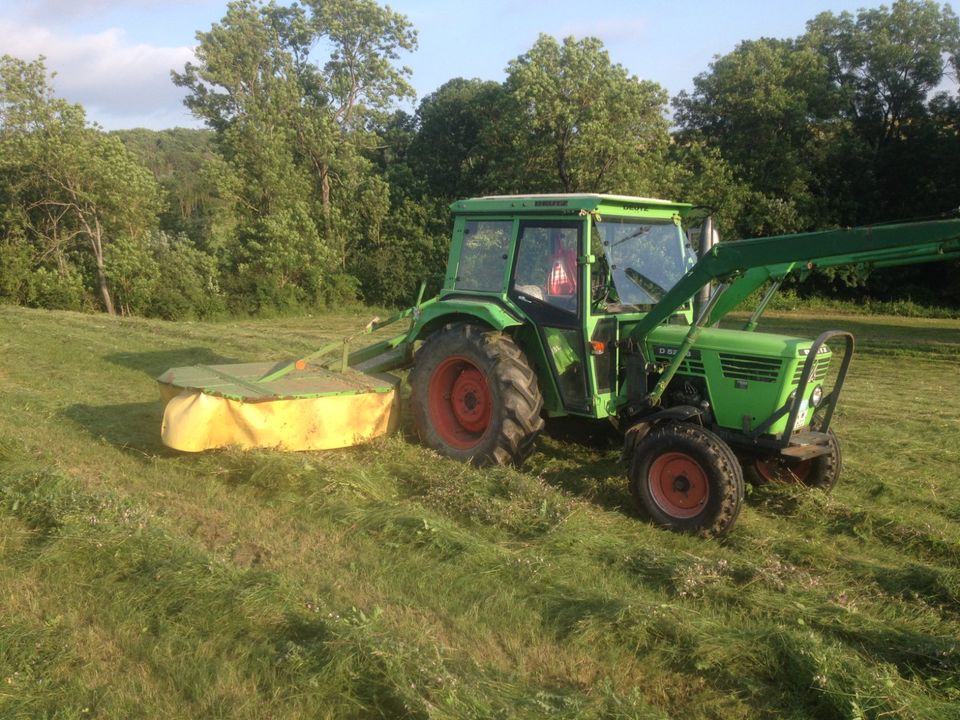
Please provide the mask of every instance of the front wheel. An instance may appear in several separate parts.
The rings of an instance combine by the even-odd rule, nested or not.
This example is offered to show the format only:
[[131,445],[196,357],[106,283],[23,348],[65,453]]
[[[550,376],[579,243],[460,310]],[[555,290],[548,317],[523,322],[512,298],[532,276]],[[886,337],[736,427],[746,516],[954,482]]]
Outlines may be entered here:
[[471,461],[478,465],[520,463],[532,452],[535,440],[545,424],[540,415],[543,403],[536,376],[519,347],[507,335],[471,324],[455,323],[446,326],[429,337],[417,353],[410,379],[412,390],[411,407],[415,425],[421,442],[443,455],[457,459]]
[[675,531],[696,534],[706,537],[719,537],[728,532],[735,522],[743,502],[744,488],[742,471],[732,451],[720,437],[700,426],[689,423],[668,423],[655,428],[634,449],[629,473],[631,490],[641,512],[658,525]]

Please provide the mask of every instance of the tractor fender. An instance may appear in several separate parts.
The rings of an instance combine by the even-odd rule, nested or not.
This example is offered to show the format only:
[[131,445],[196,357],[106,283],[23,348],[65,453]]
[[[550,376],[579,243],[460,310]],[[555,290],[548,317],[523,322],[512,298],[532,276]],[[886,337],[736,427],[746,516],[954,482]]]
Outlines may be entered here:
[[629,427],[624,434],[624,445],[622,458],[627,461],[632,455],[633,450],[642,439],[648,435],[651,430],[659,424],[670,421],[683,422],[695,417],[699,418],[702,414],[702,409],[689,405],[678,405],[672,407],[659,410],[643,418]]
[[442,299],[424,308],[408,338],[410,341],[423,340],[431,333],[450,323],[463,322],[485,326],[498,331],[524,324],[525,321],[516,315],[496,298],[486,299],[457,299]]
[[[447,296],[423,308],[415,324],[406,337],[405,341],[411,349],[416,341],[424,341],[432,334],[451,324],[464,323],[510,335],[519,346],[530,365],[534,368],[540,390],[543,396],[545,412],[551,415],[565,415],[564,407],[553,374],[542,369],[549,367],[543,348],[537,337],[536,329],[514,309],[497,297],[483,298],[468,298]],[[530,333],[516,332],[525,328],[531,330],[533,339]]]

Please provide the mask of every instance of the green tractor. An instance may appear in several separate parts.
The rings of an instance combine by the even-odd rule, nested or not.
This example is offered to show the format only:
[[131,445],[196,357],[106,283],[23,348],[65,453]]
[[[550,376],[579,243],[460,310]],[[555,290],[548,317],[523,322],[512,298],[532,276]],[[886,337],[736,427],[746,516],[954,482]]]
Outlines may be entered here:
[[[439,295],[401,314],[412,319],[408,332],[342,357],[340,371],[375,373],[410,366],[411,412],[421,441],[442,455],[482,465],[523,462],[530,454],[547,418],[573,416],[612,424],[622,433],[630,487],[641,512],[658,525],[682,532],[718,537],[733,527],[744,498],[744,478],[792,480],[829,491],[837,481],[842,467],[841,446],[830,425],[852,357],[854,340],[848,332],[829,330],[813,340],[756,332],[759,317],[785,276],[808,274],[813,268],[853,263],[863,269],[960,257],[960,220],[950,220],[852,229],[713,244],[709,220],[701,229],[700,254],[693,251],[683,224],[693,206],[655,199],[593,194],[483,197],[453,203],[454,227],[444,283]],[[741,330],[716,328],[719,320],[766,284],[770,286]],[[175,369],[160,379],[162,383],[226,396],[208,380],[177,381]],[[307,366],[301,359],[260,378],[269,381]],[[827,342],[844,352],[829,375],[834,356]],[[220,383],[230,366],[215,370]],[[261,388],[252,376],[242,382]]]

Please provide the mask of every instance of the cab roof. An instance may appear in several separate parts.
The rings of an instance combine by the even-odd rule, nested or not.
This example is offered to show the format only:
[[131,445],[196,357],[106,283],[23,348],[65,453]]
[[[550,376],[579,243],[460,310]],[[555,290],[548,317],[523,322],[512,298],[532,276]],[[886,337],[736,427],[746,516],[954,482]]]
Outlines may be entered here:
[[459,200],[449,206],[455,214],[515,214],[519,213],[576,214],[583,212],[590,212],[622,214],[637,214],[646,211],[675,213],[684,216],[693,206],[687,203],[679,203],[661,199],[607,194],[571,193],[573,194],[560,194],[496,195]]

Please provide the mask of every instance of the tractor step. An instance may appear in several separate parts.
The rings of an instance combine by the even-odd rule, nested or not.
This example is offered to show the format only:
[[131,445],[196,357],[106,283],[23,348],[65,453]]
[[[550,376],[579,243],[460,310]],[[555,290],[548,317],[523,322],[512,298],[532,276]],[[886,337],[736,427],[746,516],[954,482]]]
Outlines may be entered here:
[[830,453],[829,437],[827,433],[811,431],[792,434],[789,446],[781,449],[780,454],[786,457],[799,460],[808,460]]

